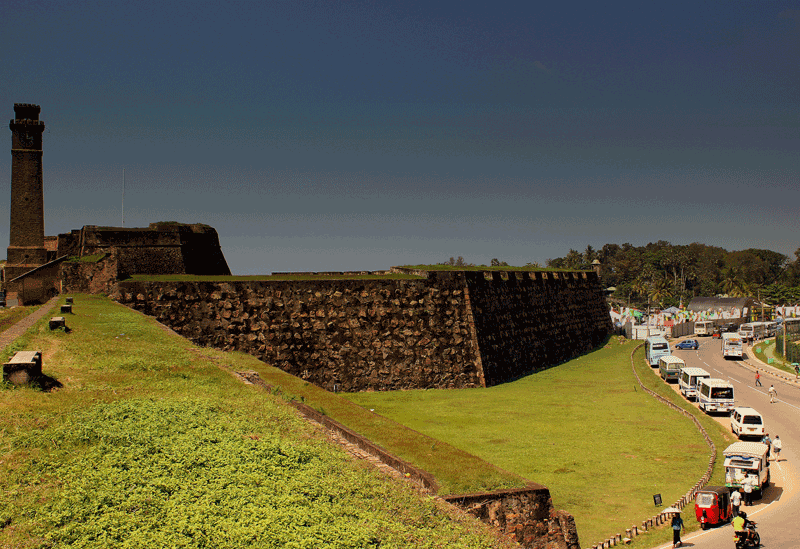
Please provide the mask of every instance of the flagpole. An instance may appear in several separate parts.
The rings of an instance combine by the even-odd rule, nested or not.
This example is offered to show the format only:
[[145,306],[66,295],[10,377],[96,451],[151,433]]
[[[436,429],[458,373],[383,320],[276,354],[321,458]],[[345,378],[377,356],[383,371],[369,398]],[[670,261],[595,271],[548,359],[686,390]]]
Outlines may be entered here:
[[122,182],[122,227],[124,227],[124,208],[125,186],[125,170],[123,167]]

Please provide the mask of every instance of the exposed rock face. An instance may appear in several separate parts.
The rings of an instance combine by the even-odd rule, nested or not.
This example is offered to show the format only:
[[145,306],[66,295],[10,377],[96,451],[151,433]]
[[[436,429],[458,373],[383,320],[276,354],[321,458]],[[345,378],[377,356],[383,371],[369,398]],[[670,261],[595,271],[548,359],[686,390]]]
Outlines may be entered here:
[[347,391],[471,387],[497,384],[561,362],[599,345],[610,331],[611,322],[594,273],[522,273],[486,278],[482,272],[430,273],[428,280],[341,280],[214,283],[155,283],[119,282],[117,300],[151,315],[199,345],[246,352],[326,389]]
[[491,492],[449,496],[443,498],[448,502],[458,506],[482,521],[493,526],[507,536],[527,549],[580,549],[574,518],[567,512],[554,510],[549,491],[544,485],[532,484],[525,488]]

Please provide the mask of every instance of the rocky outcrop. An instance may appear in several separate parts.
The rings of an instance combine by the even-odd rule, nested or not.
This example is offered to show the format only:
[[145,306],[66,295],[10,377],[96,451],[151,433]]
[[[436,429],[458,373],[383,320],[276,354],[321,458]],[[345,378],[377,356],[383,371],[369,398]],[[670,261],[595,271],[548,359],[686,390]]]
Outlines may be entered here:
[[574,518],[564,511],[556,511],[553,507],[549,491],[545,486],[532,483],[525,488],[481,493],[447,496],[443,499],[460,507],[483,522],[491,525],[508,537],[528,549],[579,549],[579,542]]

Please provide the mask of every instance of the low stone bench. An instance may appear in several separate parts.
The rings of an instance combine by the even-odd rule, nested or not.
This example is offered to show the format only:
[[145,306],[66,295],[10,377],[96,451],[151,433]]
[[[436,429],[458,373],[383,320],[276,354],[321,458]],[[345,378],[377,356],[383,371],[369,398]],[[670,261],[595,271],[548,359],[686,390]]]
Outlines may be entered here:
[[65,300],[66,304],[73,304],[73,297],[66,297]]
[[49,330],[53,330],[61,328],[66,328],[65,319],[66,318],[58,316],[60,317],[52,317],[49,321]]
[[60,310],[61,313],[72,313],[72,305],[70,304],[64,304],[66,305],[61,305]]
[[3,380],[11,383],[16,386],[28,385],[38,378],[42,377],[42,356],[40,351],[20,351],[13,356],[10,361],[3,365]]

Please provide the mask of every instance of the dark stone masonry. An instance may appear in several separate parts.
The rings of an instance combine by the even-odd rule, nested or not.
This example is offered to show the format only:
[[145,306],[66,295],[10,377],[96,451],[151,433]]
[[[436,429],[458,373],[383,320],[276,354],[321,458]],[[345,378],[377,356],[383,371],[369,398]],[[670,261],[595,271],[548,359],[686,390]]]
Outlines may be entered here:
[[348,391],[492,386],[555,365],[599,346],[611,331],[611,323],[596,273],[524,272],[432,271],[427,279],[407,280],[394,279],[233,282],[118,282],[116,299],[153,317],[195,343],[224,350],[242,351],[329,390]]

